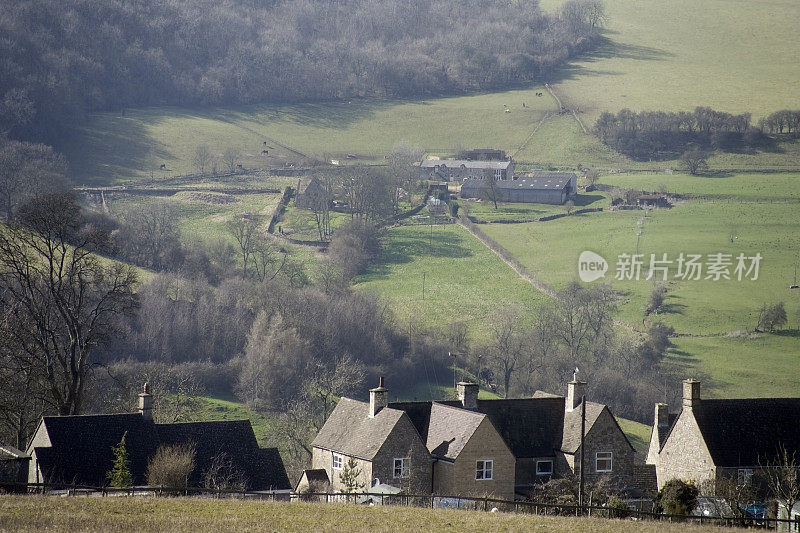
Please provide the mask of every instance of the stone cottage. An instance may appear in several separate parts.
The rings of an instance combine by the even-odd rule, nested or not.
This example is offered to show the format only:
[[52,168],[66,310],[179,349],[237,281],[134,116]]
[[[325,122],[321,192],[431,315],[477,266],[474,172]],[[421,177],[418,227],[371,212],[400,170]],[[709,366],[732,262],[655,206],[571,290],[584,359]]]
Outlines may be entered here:
[[714,481],[723,477],[747,481],[762,467],[775,461],[780,447],[784,447],[788,453],[800,458],[800,398],[701,399],[701,382],[691,379],[683,381],[682,407],[679,413],[671,414],[665,404],[656,404],[654,423],[646,462],[655,465],[659,489],[670,479],[676,478],[698,482]]
[[379,387],[370,390],[370,399],[368,403],[342,397],[312,443],[312,469],[325,470],[333,491],[340,491],[346,488],[341,477],[351,459],[355,461],[356,467],[360,472],[358,483],[359,490],[366,490],[375,485],[390,484],[411,493],[419,494],[430,493],[432,462],[425,444],[406,413],[401,410],[388,407],[388,389],[384,388],[382,377]]

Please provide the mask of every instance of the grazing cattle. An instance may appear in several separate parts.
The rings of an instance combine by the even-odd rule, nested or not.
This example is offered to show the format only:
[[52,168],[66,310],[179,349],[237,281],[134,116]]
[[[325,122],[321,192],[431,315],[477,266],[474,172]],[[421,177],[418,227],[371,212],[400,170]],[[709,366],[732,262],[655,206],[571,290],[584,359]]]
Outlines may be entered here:
[[510,109],[506,108],[504,112],[506,113],[510,113],[511,111]]
[[267,150],[262,150],[261,154],[264,155],[268,155],[269,153],[269,151]]
[[263,146],[267,146],[267,141],[263,141]]
[[160,169],[166,169],[166,165],[162,163],[160,166]]

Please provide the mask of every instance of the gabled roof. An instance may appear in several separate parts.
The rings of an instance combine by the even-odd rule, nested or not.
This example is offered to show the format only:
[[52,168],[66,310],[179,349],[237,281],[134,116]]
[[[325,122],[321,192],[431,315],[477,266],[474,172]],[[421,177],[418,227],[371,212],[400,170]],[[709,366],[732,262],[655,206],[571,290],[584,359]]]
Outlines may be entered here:
[[753,399],[702,399],[698,405],[692,409],[693,413],[715,465],[732,467],[741,466],[757,466],[775,458],[779,443],[785,446],[790,454],[794,452],[800,457],[800,398],[757,398]]
[[[572,179],[577,177],[573,173],[551,172],[534,172],[532,177],[524,177],[513,179],[499,180],[494,183],[498,190],[561,190],[565,189]],[[468,178],[463,183],[462,188],[485,188],[486,184],[485,179],[475,178]]]
[[[562,451],[569,453],[574,453],[580,448],[581,438],[581,406],[580,403],[571,411],[565,412],[564,419],[564,423],[563,440],[561,446]],[[585,436],[589,432],[606,407],[605,405],[587,401],[586,405]]]
[[275,448],[260,449],[248,420],[157,424],[143,418],[141,413],[44,417],[42,421],[50,440],[51,447],[35,447],[36,459],[47,481],[97,486],[107,485],[106,475],[114,461],[113,447],[117,446],[124,435],[134,485],[144,485],[147,461],[161,444],[189,444],[195,446],[195,468],[188,482],[195,486],[201,485],[203,476],[217,455],[225,453],[235,467],[245,475],[250,490],[281,490],[291,488],[280,456]]
[[426,441],[426,446],[433,457],[451,460],[456,459],[481,423],[485,420],[486,415],[472,411],[435,402],[431,406],[429,424]]
[[369,404],[348,398],[343,396],[313,441],[312,446],[326,449],[346,455],[360,458],[366,460],[372,460],[400,419],[404,415],[403,411],[387,407],[383,408],[373,418],[369,417]]

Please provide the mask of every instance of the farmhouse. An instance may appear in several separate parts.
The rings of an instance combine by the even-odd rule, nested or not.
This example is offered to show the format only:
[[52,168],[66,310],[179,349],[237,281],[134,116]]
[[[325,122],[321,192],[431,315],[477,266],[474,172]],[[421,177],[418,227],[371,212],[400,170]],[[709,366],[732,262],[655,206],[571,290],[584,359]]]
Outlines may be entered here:
[[112,468],[114,457],[113,449],[124,436],[134,485],[145,485],[147,461],[161,445],[187,444],[195,448],[195,468],[189,478],[189,486],[202,486],[203,477],[215,461],[224,458],[244,477],[248,490],[290,491],[291,487],[280,456],[276,448],[260,448],[248,420],[162,424],[152,420],[153,401],[146,384],[143,393],[139,395],[139,411],[135,413],[43,417],[32,439],[27,452],[31,459],[27,478],[29,483],[75,484],[96,487],[107,486],[107,474]]
[[[550,478],[570,476],[580,472],[581,424],[581,399],[584,395],[585,383],[575,380],[569,383],[567,397],[538,392],[533,398],[494,400],[478,400],[478,384],[464,382],[458,383],[458,401],[385,403],[386,390],[382,385],[370,391],[370,405],[343,397],[314,441],[313,469],[325,469],[334,488],[342,488],[337,479],[347,459],[354,458],[362,472],[364,487],[374,486],[382,481],[405,489],[451,495],[491,495],[509,499]],[[591,483],[605,478],[620,489],[633,485],[634,450],[606,405],[587,401],[584,438],[585,479]]]
[[311,209],[332,202],[332,195],[317,177],[313,177],[309,180],[298,179],[297,187],[297,191],[295,195],[295,205],[300,208]]
[[[580,473],[580,450],[581,402],[586,383],[574,380],[568,384],[567,397],[538,392],[532,398],[477,400],[478,384],[462,382],[458,384],[459,401],[441,403],[484,414],[496,429],[515,458],[514,469],[514,485],[518,492],[554,477],[563,477]],[[615,486],[622,488],[632,485],[634,449],[606,405],[587,401],[584,446],[584,457],[588,464],[583,474],[589,483],[603,478],[610,479]],[[395,408],[407,410],[422,434],[427,431],[425,414],[431,401],[389,404]]]
[[[534,171],[526,177],[521,177],[496,181],[493,186],[498,201],[509,202],[534,203],[541,203],[559,205],[575,197],[577,193],[577,177],[574,173]],[[461,189],[461,198],[486,198],[488,193],[492,192],[486,180],[480,177],[476,178],[472,177],[464,180]]]
[[512,160],[502,161],[484,161],[436,159],[438,160],[425,159],[420,164],[420,178],[438,181],[462,181],[469,178],[478,179],[483,179],[488,176],[498,180],[508,180],[513,176],[515,165]]
[[379,387],[370,390],[370,402],[366,403],[343,397],[334,409],[312,443],[312,469],[325,471],[332,489],[338,491],[347,488],[340,477],[352,459],[360,472],[357,482],[359,488],[366,489],[382,483],[393,485],[413,493],[431,493],[431,459],[425,444],[404,411],[388,407],[388,391],[381,380]]
[[655,465],[659,489],[669,480],[675,478],[699,482],[719,480],[724,477],[741,480],[748,479],[764,465],[777,461],[779,447],[783,446],[790,455],[800,456],[800,398],[705,399],[701,399],[699,381],[688,379],[683,382],[682,410],[677,414],[669,414],[666,404],[656,404],[655,418],[646,462]]

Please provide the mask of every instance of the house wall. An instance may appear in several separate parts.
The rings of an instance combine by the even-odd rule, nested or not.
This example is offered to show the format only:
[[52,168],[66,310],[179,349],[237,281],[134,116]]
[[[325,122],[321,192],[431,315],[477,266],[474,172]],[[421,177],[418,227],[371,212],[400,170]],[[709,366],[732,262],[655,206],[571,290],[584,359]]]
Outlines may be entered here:
[[659,489],[669,480],[675,478],[686,480],[693,480],[699,483],[706,480],[715,479],[716,469],[696,421],[690,408],[684,408],[672,427],[671,431],[660,452],[656,463],[657,479]]
[[[407,415],[403,415],[390,433],[372,461],[372,478],[378,478],[380,482],[401,488],[407,493],[420,494],[429,494],[431,490],[432,461],[427,448]],[[410,458],[409,478],[394,478],[394,458]]]
[[660,446],[658,435],[658,428],[654,425],[651,430],[651,435],[648,450],[648,452],[644,463],[653,465],[657,464],[658,457]]
[[[514,493],[516,459],[487,417],[480,424],[455,460],[453,466],[453,473],[449,488],[443,480],[435,481],[435,485],[444,494],[471,496],[483,496],[487,495],[503,499],[514,499]],[[493,460],[493,480],[476,480],[476,464],[477,460]]]
[[[601,413],[587,434],[585,440],[585,454],[586,468],[584,472],[584,479],[590,483],[595,483],[604,478],[611,478],[613,486],[622,487],[630,485],[633,479],[634,451],[608,409],[606,408]],[[612,472],[597,472],[596,467],[596,452],[613,452]],[[579,463],[579,450],[575,455]]]
[[34,449],[37,447],[51,447],[52,445],[45,424],[41,421],[35,433],[30,442],[26,452],[31,458],[28,465],[28,483],[36,483],[43,482],[39,471],[37,458]]
[[433,493],[441,495],[451,495],[462,494],[456,489],[455,474],[455,466],[453,462],[442,460],[438,460],[433,463]]
[[[558,461],[556,457],[552,456],[548,457],[528,458],[517,459],[515,470],[515,485],[526,485],[541,482],[545,482],[558,475]],[[537,461],[553,461],[553,475],[539,475],[536,473],[537,469]]]
[[[332,452],[326,449],[315,447],[312,451],[312,469],[324,469],[327,473],[332,491],[337,492],[342,490],[344,486],[340,479],[340,475],[345,469],[335,470],[332,467]],[[373,473],[371,461],[355,458],[357,466],[361,471],[358,477],[359,482],[363,484],[363,490],[368,490],[372,483]],[[343,468],[350,456],[339,454],[343,456]]]

